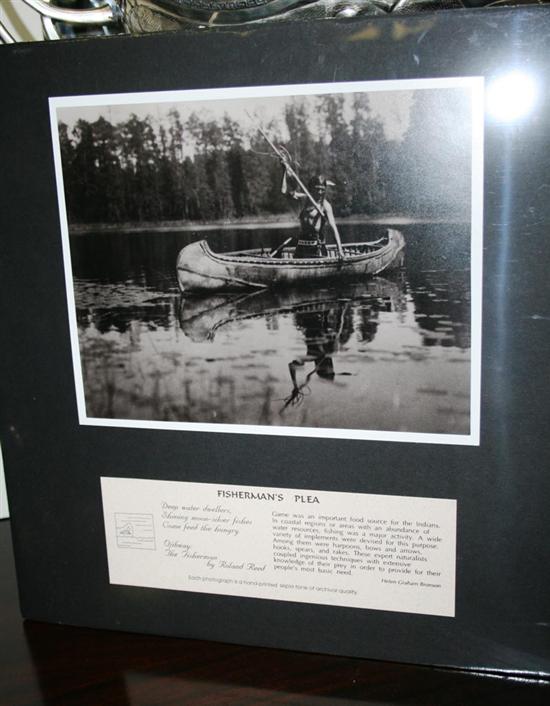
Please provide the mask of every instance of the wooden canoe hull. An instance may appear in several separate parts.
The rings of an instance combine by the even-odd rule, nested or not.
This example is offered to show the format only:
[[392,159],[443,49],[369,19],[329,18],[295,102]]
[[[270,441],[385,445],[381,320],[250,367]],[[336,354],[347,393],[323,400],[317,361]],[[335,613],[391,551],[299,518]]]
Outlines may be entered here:
[[335,257],[335,246],[329,246],[329,257],[296,259],[288,258],[270,258],[256,249],[237,253],[213,253],[205,240],[190,244],[179,253],[177,264],[178,283],[182,292],[193,291],[259,289],[304,282],[345,277],[374,276],[399,264],[404,246],[404,238],[400,231],[390,229],[387,236],[379,246],[371,247],[368,252],[359,252],[365,245],[360,243],[345,246],[346,255],[343,260]]

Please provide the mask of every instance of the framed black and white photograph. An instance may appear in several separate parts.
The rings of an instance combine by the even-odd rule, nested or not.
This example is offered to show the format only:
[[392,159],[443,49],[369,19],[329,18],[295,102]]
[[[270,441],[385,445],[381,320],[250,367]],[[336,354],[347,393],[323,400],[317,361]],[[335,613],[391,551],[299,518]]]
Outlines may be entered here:
[[483,79],[471,77],[270,86],[52,98],[50,104],[75,378],[80,424],[461,444],[479,443],[483,142]]
[[246,32],[216,29],[2,47],[5,108],[0,114],[5,198],[0,302],[6,335],[3,357],[1,430],[23,615],[29,619],[107,629],[541,677],[550,673],[547,542],[550,301],[548,163],[550,12],[542,6],[251,25]]

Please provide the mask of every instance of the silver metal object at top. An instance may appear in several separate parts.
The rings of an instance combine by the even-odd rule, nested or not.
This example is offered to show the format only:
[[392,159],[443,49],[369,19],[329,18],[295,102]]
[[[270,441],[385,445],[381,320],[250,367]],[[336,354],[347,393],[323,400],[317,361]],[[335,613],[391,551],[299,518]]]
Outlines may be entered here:
[[91,7],[88,9],[80,9],[61,6],[42,0],[22,0],[29,6],[45,17],[60,21],[74,24],[95,25],[110,24],[120,17],[120,9],[116,3],[107,3],[97,7]]
[[[361,15],[400,14],[431,10],[510,4],[542,4],[550,0],[21,0],[42,15],[42,24],[45,39],[58,39],[84,35],[128,33],[137,34],[186,28],[205,29],[216,27],[295,20],[336,19],[354,18]],[[0,23],[0,42],[12,43],[16,40],[5,26]]]
[[342,18],[349,18],[354,17],[360,12],[360,8],[355,5],[345,5],[336,9],[335,17]]

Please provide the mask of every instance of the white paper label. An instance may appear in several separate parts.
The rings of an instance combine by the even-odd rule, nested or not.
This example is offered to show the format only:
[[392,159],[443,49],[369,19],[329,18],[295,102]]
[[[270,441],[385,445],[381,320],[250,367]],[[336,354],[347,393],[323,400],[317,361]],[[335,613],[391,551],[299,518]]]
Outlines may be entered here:
[[182,482],[115,478],[101,478],[110,581],[117,584],[403,612],[455,616],[456,500]]

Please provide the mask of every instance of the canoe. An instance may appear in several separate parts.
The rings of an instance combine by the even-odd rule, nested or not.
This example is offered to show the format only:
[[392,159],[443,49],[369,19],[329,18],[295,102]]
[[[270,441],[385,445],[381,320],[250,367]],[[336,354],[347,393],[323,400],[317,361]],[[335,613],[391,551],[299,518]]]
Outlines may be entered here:
[[182,249],[177,258],[177,278],[181,291],[263,289],[275,286],[294,284],[325,279],[376,275],[400,264],[405,243],[402,233],[394,229],[389,229],[384,237],[374,242],[343,245],[344,257],[339,259],[335,245],[328,245],[328,257],[293,259],[293,248],[285,248],[278,257],[272,257],[261,249],[248,250],[225,253],[214,253],[205,240],[193,243]]

